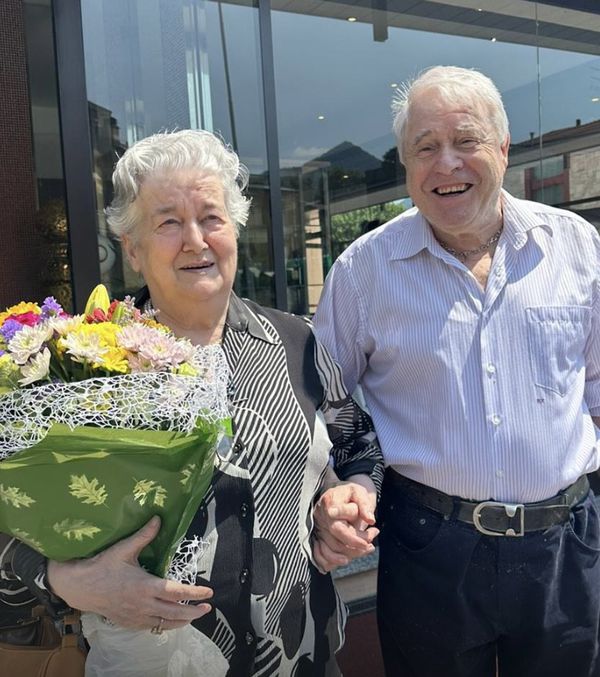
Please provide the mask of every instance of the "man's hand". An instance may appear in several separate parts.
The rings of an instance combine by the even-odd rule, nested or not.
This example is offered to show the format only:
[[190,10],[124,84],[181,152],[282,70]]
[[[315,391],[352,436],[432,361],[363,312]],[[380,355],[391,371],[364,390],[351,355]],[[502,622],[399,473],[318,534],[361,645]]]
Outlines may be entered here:
[[313,556],[321,571],[330,571],[356,558],[366,555],[374,550],[372,542],[380,531],[372,526],[375,522],[376,488],[367,475],[354,475],[345,482],[337,481],[324,491],[314,508],[315,532],[313,543]]
[[160,528],[160,518],[154,517],[143,528],[90,559],[72,560],[60,563],[52,560],[48,561],[48,579],[52,592],[72,607],[84,611],[92,611],[104,616],[121,627],[136,629],[149,629],[155,626],[163,619],[162,627],[167,630],[183,626],[209,612],[211,608],[209,604],[191,605],[179,604],[184,600],[189,600],[197,603],[212,598],[212,592],[210,588],[179,583],[151,575],[140,567],[137,559],[142,549],[154,539]]

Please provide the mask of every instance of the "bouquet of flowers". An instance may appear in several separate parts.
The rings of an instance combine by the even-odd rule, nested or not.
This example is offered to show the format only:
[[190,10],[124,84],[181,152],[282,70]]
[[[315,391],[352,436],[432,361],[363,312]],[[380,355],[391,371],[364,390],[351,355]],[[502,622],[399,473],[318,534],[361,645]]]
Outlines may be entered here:
[[210,482],[214,466],[214,454],[227,426],[226,390],[228,369],[220,346],[196,347],[134,307],[132,298],[111,302],[102,284],[92,294],[83,315],[69,316],[51,296],[41,304],[21,302],[0,314],[0,530],[18,538],[56,561],[91,556],[141,527],[154,513],[162,516],[161,532],[139,557],[142,565],[156,575],[165,576],[175,553]]

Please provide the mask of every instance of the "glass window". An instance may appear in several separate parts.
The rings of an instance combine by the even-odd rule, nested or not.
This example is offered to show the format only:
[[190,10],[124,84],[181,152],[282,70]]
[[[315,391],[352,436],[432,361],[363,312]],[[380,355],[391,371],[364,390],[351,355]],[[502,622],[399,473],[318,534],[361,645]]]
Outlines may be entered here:
[[67,309],[72,309],[71,269],[70,264],[60,132],[52,13],[50,0],[25,0],[23,10],[27,51],[27,70],[31,112],[32,140],[35,171],[36,195],[35,229],[37,243],[30,243],[33,252],[39,247],[44,253],[32,274],[39,276],[40,285],[45,295],[52,295]]
[[[598,194],[600,164],[594,150],[600,107],[600,15],[530,2],[498,3],[493,0],[446,0],[442,2],[387,3],[387,11],[373,10],[370,2],[307,3],[272,0],[272,16],[280,159],[285,207],[283,217],[292,311],[313,311],[326,273],[336,255],[370,223],[379,220],[406,195],[404,168],[399,164],[391,129],[390,103],[398,85],[431,65],[446,64],[478,68],[491,77],[501,91],[511,124],[510,166],[504,184],[514,195],[556,204],[574,204],[574,191],[582,200]],[[549,144],[563,144],[566,153],[552,151]]]
[[[116,158],[132,143],[157,131],[190,128],[200,128],[217,132],[235,148],[251,174],[249,194],[253,198],[248,228],[242,229],[239,240],[239,270],[236,285],[237,291],[267,305],[274,305],[274,283],[261,71],[256,1],[231,3],[215,0],[82,0],[82,8],[86,77],[98,204],[105,207],[112,198],[111,174]],[[141,282],[124,261],[118,242],[108,229],[102,211],[98,215],[98,234],[102,255],[101,268],[102,278],[116,296],[133,292]]]

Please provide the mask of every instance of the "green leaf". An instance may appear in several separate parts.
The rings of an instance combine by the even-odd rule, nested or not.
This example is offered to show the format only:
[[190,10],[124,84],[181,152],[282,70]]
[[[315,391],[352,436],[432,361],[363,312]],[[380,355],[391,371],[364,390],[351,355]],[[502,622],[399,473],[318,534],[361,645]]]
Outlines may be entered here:
[[143,507],[148,500],[153,492],[154,496],[153,504],[164,508],[164,503],[167,497],[167,491],[153,480],[143,479],[144,480],[137,481],[133,489],[133,495],[135,500]]
[[44,555],[44,551],[42,543],[34,538],[29,533],[25,531],[20,529],[14,528],[12,531],[12,535],[31,546],[37,550]]
[[186,465],[184,469],[181,472],[182,478],[180,482],[185,488],[192,474],[196,467],[196,463],[191,463]]
[[31,504],[35,503],[35,499],[31,498],[25,493],[19,490],[18,487],[4,487],[4,485],[0,483],[0,498],[3,502],[16,508],[26,507],[30,507]]
[[56,523],[52,526],[55,531],[69,540],[74,539],[78,541],[82,541],[84,537],[92,538],[101,531],[99,528],[80,519],[76,520],[71,520],[67,518],[60,523]]
[[97,478],[90,479],[89,481],[85,474],[79,476],[75,475],[71,475],[70,493],[75,497],[81,499],[84,504],[89,504],[98,506],[104,504],[107,498],[107,493],[105,489],[105,485],[100,486]]

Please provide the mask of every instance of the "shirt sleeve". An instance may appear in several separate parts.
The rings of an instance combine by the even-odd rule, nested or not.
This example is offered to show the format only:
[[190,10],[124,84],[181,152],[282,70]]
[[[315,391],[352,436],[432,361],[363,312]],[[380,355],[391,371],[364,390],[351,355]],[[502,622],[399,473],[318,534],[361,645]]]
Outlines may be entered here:
[[327,277],[317,309],[313,319],[315,336],[322,342],[341,368],[345,385],[349,392],[354,392],[367,365],[367,357],[363,345],[365,317],[362,299],[353,281],[349,264],[346,260],[338,259],[334,264]]
[[382,453],[376,436],[371,418],[348,393],[345,387],[341,370],[324,346],[316,339],[315,344],[315,362],[324,391],[324,399],[321,409],[332,445],[331,455],[334,469],[338,477],[343,480],[355,474],[367,474],[376,486],[379,495],[383,479],[384,465]]
[[13,611],[22,608],[32,607],[40,603],[44,605],[52,615],[58,616],[70,610],[68,606],[50,591],[47,581],[47,558],[24,543],[6,534],[0,533],[0,606],[10,607]]

